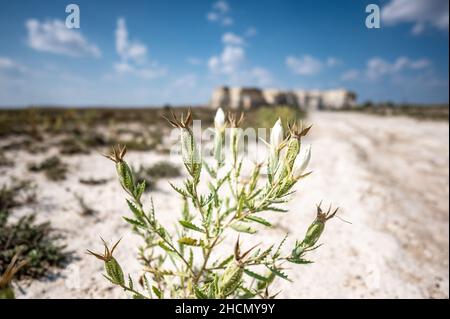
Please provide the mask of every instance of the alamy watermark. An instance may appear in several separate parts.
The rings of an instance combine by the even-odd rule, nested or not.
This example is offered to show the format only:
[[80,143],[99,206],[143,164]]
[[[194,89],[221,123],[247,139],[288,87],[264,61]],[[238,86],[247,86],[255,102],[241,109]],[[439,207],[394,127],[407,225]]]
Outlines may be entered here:
[[366,6],[365,12],[370,14],[366,16],[365,24],[368,29],[372,29],[374,28],[378,29],[381,27],[380,14],[380,9],[378,5],[374,4],[370,4]]
[[65,23],[66,27],[70,29],[79,29],[80,27],[80,10],[79,5],[75,4],[70,4],[66,6],[65,11],[65,12],[70,14],[66,17]]

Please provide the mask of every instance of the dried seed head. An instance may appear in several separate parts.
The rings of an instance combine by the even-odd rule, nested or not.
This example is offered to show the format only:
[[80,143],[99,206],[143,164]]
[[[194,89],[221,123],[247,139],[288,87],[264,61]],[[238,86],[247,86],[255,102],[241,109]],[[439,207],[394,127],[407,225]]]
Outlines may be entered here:
[[316,244],[323,232],[324,231],[326,222],[335,216],[339,208],[336,208],[331,214],[331,205],[325,214],[321,208],[321,202],[317,206],[317,214],[316,218],[313,223],[309,226],[305,236],[303,240],[294,250],[295,255],[299,256],[309,249],[313,248]]
[[8,289],[12,280],[14,276],[21,268],[25,266],[28,262],[27,260],[23,260],[19,261],[20,252],[17,252],[13,257],[3,274],[0,277],[0,292],[4,289]]
[[292,137],[299,139],[301,139],[301,137],[306,136],[310,129],[311,129],[312,125],[308,127],[304,128],[303,129],[303,124],[301,121],[299,126],[296,121],[291,125],[292,124],[288,124],[288,128],[291,136]]
[[236,261],[241,265],[241,264],[245,263],[244,258],[255,248],[260,244],[257,244],[249,249],[245,252],[241,254],[240,247],[240,242],[239,235],[235,245],[234,252],[234,256]]
[[170,119],[165,116],[163,116],[164,119],[170,123],[173,127],[178,128],[189,129],[190,125],[192,121],[192,111],[190,107],[185,118],[183,113],[182,115],[181,113],[181,117],[179,120],[176,115],[172,110],[171,108],[170,112],[172,117],[172,119]]
[[243,112],[241,113],[239,119],[236,113],[233,113],[229,112],[228,114],[228,118],[229,124],[231,128],[236,128],[240,127],[244,120],[244,116],[245,117]]
[[118,285],[124,286],[124,277],[122,269],[117,260],[113,257],[113,253],[115,249],[119,243],[121,239],[116,242],[110,250],[105,242],[102,237],[101,239],[104,245],[104,254],[95,253],[87,249],[87,253],[90,254],[103,261],[106,273],[109,280]]
[[104,154],[102,155],[116,163],[122,162],[125,155],[127,151],[127,149],[125,145],[121,146],[122,145],[112,146],[112,152],[109,154]]
[[339,209],[339,207],[337,207],[332,213],[331,210],[331,203],[326,213],[323,212],[321,208],[322,201],[317,206],[317,220],[318,220],[324,223],[330,219],[334,217]]
[[103,254],[95,253],[90,250],[87,250],[87,253],[94,256],[99,259],[106,262],[110,261],[113,257],[113,253],[115,249],[121,240],[120,238],[114,245],[113,245],[111,249],[109,249],[104,239],[102,237],[101,239],[104,245],[104,252]]

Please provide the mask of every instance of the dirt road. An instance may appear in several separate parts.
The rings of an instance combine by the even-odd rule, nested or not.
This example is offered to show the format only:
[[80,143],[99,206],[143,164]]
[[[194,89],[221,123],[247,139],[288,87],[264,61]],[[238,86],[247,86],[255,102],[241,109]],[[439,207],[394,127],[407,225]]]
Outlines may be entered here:
[[[282,289],[280,297],[301,298],[449,298],[449,126],[447,122],[423,122],[401,117],[381,117],[350,113],[322,113],[311,114],[309,121],[315,125],[308,140],[313,146],[312,168],[314,173],[298,185],[298,192],[288,206],[289,214],[272,220],[278,221],[274,230],[259,232],[255,240],[267,244],[289,231],[288,245],[301,237],[315,214],[315,204],[321,200],[341,207],[340,216],[352,224],[335,219],[329,222],[325,234],[321,240],[325,244],[309,256],[316,262],[311,265],[292,265],[287,271],[294,283],[282,282],[273,290]],[[112,240],[125,236],[117,253],[127,271],[136,273],[139,268],[135,261],[136,245],[140,240],[131,234],[121,218],[127,212],[122,192],[114,178],[114,168],[96,153],[70,158],[72,174],[60,187],[38,179],[40,204],[46,208],[40,218],[52,220],[53,225],[65,232],[69,246],[80,258],[52,279],[22,285],[21,297],[53,298],[126,297],[120,289],[111,289],[108,283],[101,277],[102,265],[91,257],[84,255],[85,249],[100,249],[99,235]],[[164,220],[172,212],[178,212],[179,201],[175,199],[169,185],[161,182],[153,194],[158,215]],[[79,208],[74,193],[84,196],[87,203],[99,212],[96,217],[82,217],[76,212]],[[129,161],[137,164],[144,162],[150,164],[164,158],[161,154],[130,153]],[[112,178],[105,186],[87,187],[78,183],[79,177]],[[18,176],[25,174],[27,168],[24,164],[12,169],[11,174]],[[28,154],[20,153],[21,158],[26,162]]]

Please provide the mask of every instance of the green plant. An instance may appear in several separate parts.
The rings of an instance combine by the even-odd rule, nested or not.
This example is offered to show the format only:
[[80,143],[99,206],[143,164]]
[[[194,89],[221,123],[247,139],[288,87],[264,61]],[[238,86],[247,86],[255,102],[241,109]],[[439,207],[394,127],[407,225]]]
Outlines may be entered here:
[[59,142],[60,150],[61,154],[69,155],[84,154],[88,154],[89,152],[87,148],[79,138],[74,137],[72,138],[66,138]]
[[[179,131],[183,161],[189,176],[181,186],[172,185],[173,189],[184,199],[176,235],[170,233],[156,218],[153,204],[147,208],[142,204],[142,196],[146,187],[145,182],[137,181],[125,159],[126,148],[118,146],[108,156],[115,164],[120,183],[127,194],[127,202],[133,217],[123,217],[144,240],[139,256],[144,269],[140,282],[145,292],[140,291],[130,275],[126,276],[113,254],[118,242],[110,249],[104,241],[105,250],[103,254],[88,252],[104,262],[106,277],[112,284],[119,286],[137,298],[226,298],[233,297],[250,298],[255,297],[272,298],[277,295],[270,291],[270,286],[276,278],[289,279],[285,271],[284,263],[303,264],[311,263],[306,257],[308,252],[318,247],[317,243],[324,230],[326,222],[336,214],[337,210],[324,212],[318,204],[316,217],[309,227],[303,239],[297,241],[287,253],[283,247],[286,237],[279,242],[266,247],[252,246],[240,240],[239,233],[253,234],[257,231],[256,226],[271,227],[271,223],[263,213],[268,212],[287,212],[281,205],[288,201],[296,183],[310,174],[306,171],[310,158],[310,147],[302,144],[302,139],[310,129],[294,124],[289,126],[289,134],[285,138],[280,119],[273,127],[268,145],[267,180],[262,179],[263,164],[255,164],[249,178],[243,178],[242,165],[243,159],[238,152],[243,116],[229,115],[227,124],[223,112],[220,108],[215,116],[214,165],[209,165],[202,161],[191,127],[192,112],[179,120],[173,113],[169,123]],[[234,236],[228,232],[235,232],[236,242],[233,250],[227,251],[222,244],[225,236]],[[224,145],[227,126],[231,153],[227,161],[224,155]],[[199,183],[207,183],[209,191],[200,194]]]
[[68,169],[66,164],[57,156],[52,156],[47,158],[38,164],[30,164],[28,168],[33,172],[37,172],[44,171],[46,176],[49,180],[56,181],[64,180],[66,178],[66,174]]
[[14,272],[17,278],[39,278],[47,274],[53,266],[60,267],[68,260],[69,254],[63,250],[65,246],[57,243],[62,237],[51,229],[50,223],[35,223],[35,214],[23,216],[10,222],[8,221],[11,214],[12,209],[34,201],[35,199],[35,193],[34,189],[28,181],[13,181],[10,186],[3,185],[0,189],[0,274],[7,273],[10,261],[14,260],[14,256],[20,252],[21,257],[27,260],[27,263]]
[[0,212],[0,273],[4,272],[8,264],[14,255],[20,250],[22,256],[28,260],[28,263],[17,272],[16,278],[39,278],[48,274],[52,267],[62,267],[69,257],[69,254],[65,250],[65,246],[57,242],[61,239],[61,236],[53,231],[49,222],[39,223],[35,222],[36,216],[35,214],[20,217],[17,221],[10,223],[8,221],[10,214],[8,211],[4,210]]
[[36,200],[35,195],[34,188],[30,181],[13,179],[9,185],[2,185],[0,188],[0,211],[6,211],[26,204],[32,203]]

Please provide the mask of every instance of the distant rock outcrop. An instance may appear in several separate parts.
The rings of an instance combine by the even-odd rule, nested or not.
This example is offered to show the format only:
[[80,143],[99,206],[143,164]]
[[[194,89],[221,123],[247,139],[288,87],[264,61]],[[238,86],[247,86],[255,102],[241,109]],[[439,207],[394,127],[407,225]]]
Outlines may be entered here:
[[224,86],[214,89],[212,96],[210,106],[215,109],[220,107],[234,109],[247,109],[267,105],[285,105],[296,106],[306,110],[317,109],[339,109],[356,105],[356,94],[350,91],[342,89],[328,90],[321,91],[317,90],[304,90],[288,91],[276,89],[264,89],[244,87],[233,87],[231,88]]

